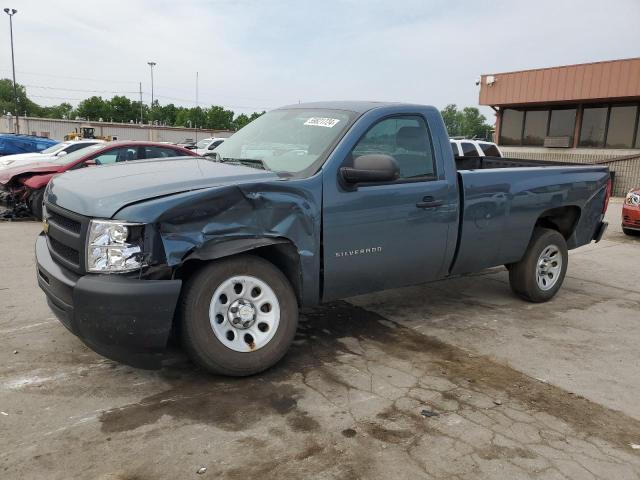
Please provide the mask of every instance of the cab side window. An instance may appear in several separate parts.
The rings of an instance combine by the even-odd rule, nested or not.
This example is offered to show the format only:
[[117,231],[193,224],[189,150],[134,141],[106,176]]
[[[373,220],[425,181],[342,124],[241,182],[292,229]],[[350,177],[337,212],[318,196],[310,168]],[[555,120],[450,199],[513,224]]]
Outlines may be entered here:
[[463,153],[463,156],[470,157],[479,157],[478,152],[474,144],[467,142],[462,142],[461,145]]
[[419,178],[434,179],[436,171],[430,136],[425,121],[419,116],[399,116],[382,120],[372,127],[360,140],[351,153],[353,159],[366,154],[384,154],[392,156],[396,161],[400,170],[400,179],[415,179]]

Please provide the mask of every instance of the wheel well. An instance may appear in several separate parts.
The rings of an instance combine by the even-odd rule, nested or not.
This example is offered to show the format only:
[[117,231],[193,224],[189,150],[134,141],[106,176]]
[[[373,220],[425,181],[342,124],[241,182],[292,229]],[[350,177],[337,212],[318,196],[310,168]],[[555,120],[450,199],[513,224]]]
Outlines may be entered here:
[[573,233],[580,217],[580,208],[576,206],[564,206],[566,207],[561,207],[550,209],[542,213],[536,222],[536,226],[553,229],[562,234],[567,241]]
[[193,273],[209,262],[224,258],[228,258],[235,255],[241,255],[248,254],[258,256],[268,261],[278,268],[285,276],[289,281],[293,288],[299,304],[301,304],[302,294],[302,278],[298,251],[292,243],[278,243],[264,246],[242,252],[232,255],[224,256],[209,260],[195,259],[191,259],[184,262],[176,271],[175,277],[183,279],[189,278]]

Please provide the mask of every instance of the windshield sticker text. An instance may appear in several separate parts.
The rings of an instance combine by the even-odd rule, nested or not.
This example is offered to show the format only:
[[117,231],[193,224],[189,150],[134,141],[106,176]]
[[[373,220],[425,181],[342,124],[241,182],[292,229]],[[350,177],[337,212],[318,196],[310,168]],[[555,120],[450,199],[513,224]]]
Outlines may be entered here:
[[312,117],[305,121],[303,125],[313,126],[317,126],[331,128],[335,126],[340,120],[338,119],[328,118],[316,117]]

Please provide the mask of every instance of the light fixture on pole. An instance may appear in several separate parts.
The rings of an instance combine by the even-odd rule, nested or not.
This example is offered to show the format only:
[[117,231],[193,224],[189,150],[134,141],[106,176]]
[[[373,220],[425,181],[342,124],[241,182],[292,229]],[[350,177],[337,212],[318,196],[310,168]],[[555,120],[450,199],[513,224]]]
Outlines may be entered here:
[[14,46],[13,43],[12,17],[17,13],[17,9],[4,8],[4,12],[9,16],[10,22],[11,54],[12,62],[13,84],[14,95],[15,123],[15,133],[19,135],[19,114],[17,94],[17,88],[15,76]]
[[154,67],[156,64],[156,62],[150,61],[151,62],[147,62],[150,67],[151,75],[151,110],[153,109],[154,103],[154,82],[153,71]]

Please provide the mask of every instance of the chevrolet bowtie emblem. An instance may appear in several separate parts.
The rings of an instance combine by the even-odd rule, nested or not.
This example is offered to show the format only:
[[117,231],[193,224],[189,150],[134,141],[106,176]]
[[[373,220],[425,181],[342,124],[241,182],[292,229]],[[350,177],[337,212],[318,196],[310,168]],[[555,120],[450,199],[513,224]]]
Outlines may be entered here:
[[45,218],[42,222],[43,233],[44,232],[46,234],[48,233],[49,225],[46,219]]

